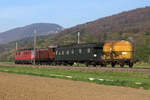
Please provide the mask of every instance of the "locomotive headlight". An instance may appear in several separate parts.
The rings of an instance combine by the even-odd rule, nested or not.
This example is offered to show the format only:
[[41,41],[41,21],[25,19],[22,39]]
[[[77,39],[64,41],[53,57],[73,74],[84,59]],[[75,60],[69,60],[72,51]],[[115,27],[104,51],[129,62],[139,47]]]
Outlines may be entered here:
[[96,53],[95,55],[94,53],[94,57],[97,57]]

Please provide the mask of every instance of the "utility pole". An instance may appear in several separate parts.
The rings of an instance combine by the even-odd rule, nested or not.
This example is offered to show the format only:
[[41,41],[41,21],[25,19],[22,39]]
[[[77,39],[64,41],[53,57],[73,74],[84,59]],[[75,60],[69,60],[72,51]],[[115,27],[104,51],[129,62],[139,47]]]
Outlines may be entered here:
[[34,59],[33,63],[35,66],[35,62],[36,50],[36,33],[37,33],[35,29],[34,32]]
[[78,44],[80,44],[80,32],[78,32]]
[[16,52],[18,49],[18,43],[16,41]]

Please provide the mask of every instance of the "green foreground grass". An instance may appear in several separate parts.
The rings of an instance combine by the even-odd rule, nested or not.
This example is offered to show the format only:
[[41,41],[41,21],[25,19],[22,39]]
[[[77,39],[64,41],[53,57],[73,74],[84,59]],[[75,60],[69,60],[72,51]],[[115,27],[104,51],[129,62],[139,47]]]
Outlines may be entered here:
[[58,78],[71,80],[78,81],[83,81],[95,83],[100,84],[109,85],[120,86],[136,88],[140,88],[149,89],[150,91],[150,75],[149,73],[133,72],[124,72],[106,71],[101,71],[91,70],[93,71],[87,70],[79,70],[67,69],[49,68],[40,68],[22,67],[14,67],[4,66],[0,66],[0,72],[6,72],[11,73],[24,74],[38,76],[54,78]]

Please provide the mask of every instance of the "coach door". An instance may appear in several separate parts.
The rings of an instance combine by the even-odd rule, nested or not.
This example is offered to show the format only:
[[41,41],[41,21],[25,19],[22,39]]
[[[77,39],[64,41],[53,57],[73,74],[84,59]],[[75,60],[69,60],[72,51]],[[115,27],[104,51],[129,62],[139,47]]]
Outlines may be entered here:
[[79,60],[79,48],[75,47],[74,48],[74,61],[78,62]]
[[94,59],[98,59],[102,57],[101,56],[103,55],[103,48],[101,47],[94,47],[94,54],[93,55]]

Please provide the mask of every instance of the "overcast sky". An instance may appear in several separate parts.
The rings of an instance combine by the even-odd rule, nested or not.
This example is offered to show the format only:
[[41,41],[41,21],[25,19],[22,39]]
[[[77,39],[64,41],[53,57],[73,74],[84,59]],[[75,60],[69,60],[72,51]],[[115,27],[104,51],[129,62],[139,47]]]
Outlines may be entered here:
[[2,32],[12,28],[19,27],[20,27],[34,23],[55,23],[61,25],[66,28],[67,28],[80,24],[95,20],[103,17],[108,16],[133,9],[138,8],[142,8],[146,6],[150,6],[150,0],[0,0],[0,32]]

